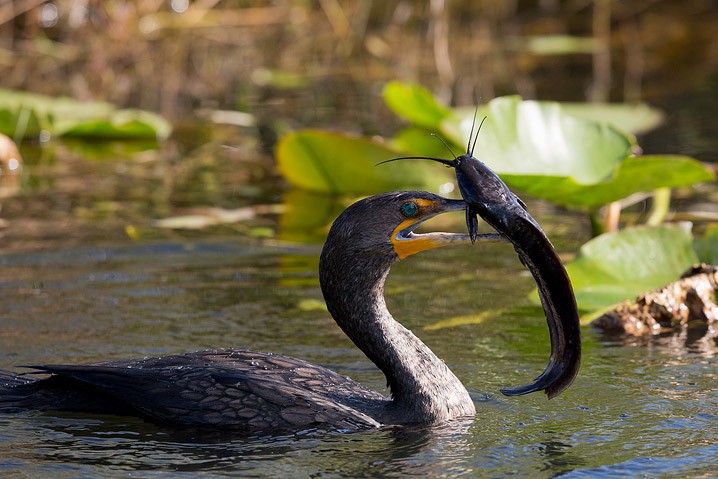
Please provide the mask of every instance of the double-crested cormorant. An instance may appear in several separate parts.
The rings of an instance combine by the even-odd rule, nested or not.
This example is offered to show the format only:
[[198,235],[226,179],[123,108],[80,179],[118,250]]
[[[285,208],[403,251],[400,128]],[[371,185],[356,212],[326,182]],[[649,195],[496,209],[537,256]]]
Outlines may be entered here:
[[[303,427],[327,427],[357,429],[392,424],[437,422],[475,414],[475,407],[467,391],[445,364],[413,334],[393,319],[386,307],[383,295],[384,282],[393,263],[415,253],[445,245],[470,242],[469,235],[452,233],[413,233],[416,226],[437,214],[466,209],[465,201],[446,199],[426,192],[411,191],[387,193],[364,199],[348,207],[333,224],[322,252],[319,271],[321,286],[329,311],[343,331],[385,373],[391,392],[391,399],[327,369],[296,358],[244,350],[222,349],[153,358],[74,365],[44,365],[31,367],[50,376],[40,380],[0,372],[0,410],[60,410],[139,415],[156,421],[192,425],[218,426],[243,430],[293,429]],[[484,239],[497,239],[502,235],[484,235]]]

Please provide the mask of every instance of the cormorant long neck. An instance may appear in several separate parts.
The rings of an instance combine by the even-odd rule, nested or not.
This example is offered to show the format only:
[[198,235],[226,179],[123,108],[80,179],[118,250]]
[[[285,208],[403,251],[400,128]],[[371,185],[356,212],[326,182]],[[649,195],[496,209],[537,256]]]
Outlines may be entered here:
[[386,306],[384,296],[384,283],[393,262],[379,255],[362,255],[335,244],[328,240],[322,252],[319,269],[321,286],[328,309],[337,323],[355,344],[383,371],[390,387],[396,408],[393,412],[401,422],[427,422],[447,420],[455,417],[475,415],[475,407],[466,389],[444,363],[418,338],[410,331],[393,319]]

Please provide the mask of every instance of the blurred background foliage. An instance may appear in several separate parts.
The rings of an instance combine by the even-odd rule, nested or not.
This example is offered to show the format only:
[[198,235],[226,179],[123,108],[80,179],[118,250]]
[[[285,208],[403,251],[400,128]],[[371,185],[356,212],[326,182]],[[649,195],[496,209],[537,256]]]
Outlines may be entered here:
[[[712,88],[718,66],[718,10],[713,0],[639,0],[628,2],[605,0],[458,1],[366,0],[275,1],[100,0],[17,0],[0,5],[0,75],[3,87],[86,100],[106,100],[124,108],[132,107],[155,111],[173,120],[195,117],[202,109],[229,109],[253,113],[262,123],[289,119],[302,125],[343,127],[348,130],[383,131],[396,125],[378,94],[389,79],[423,84],[451,105],[470,105],[502,95],[518,93],[525,99],[568,101],[643,101],[662,107],[680,100],[680,92]],[[681,150],[692,156],[699,152]]]
[[[150,238],[176,234],[154,226],[183,225],[182,221],[152,223],[155,219],[188,218],[184,225],[210,225],[218,231],[305,241],[321,241],[328,223],[347,201],[290,189],[275,166],[274,147],[288,132],[308,127],[367,136],[389,137],[407,125],[385,103],[381,93],[389,81],[397,80],[425,86],[443,103],[452,107],[485,103],[500,95],[519,94],[522,98],[571,102],[643,102],[667,112],[662,125],[638,137],[644,154],[685,154],[706,162],[718,162],[718,122],[713,111],[718,99],[718,10],[713,0],[525,0],[474,1],[350,0],[198,1],[176,0],[17,0],[0,3],[0,84],[2,88],[159,113],[173,124],[172,137],[159,143],[127,141],[111,143],[41,137],[19,145],[25,162],[21,175],[3,166],[0,178],[4,183],[0,230],[4,250],[51,246],[61,242]],[[717,201],[713,185],[673,193],[682,214],[692,208],[712,219]],[[576,246],[590,237],[590,225],[578,219],[568,244]],[[540,203],[534,210],[561,224],[553,207]]]

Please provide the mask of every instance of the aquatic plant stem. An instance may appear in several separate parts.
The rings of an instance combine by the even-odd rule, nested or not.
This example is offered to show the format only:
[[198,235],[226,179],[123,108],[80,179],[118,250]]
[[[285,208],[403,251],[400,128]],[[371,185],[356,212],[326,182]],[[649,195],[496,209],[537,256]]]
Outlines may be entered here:
[[609,203],[602,208],[603,212],[603,232],[614,232],[618,230],[619,223],[622,207],[621,203],[618,200],[613,202]]
[[669,212],[671,195],[671,189],[666,187],[667,188],[661,188],[654,190],[653,194],[651,210],[647,220],[646,219],[646,224],[652,226],[658,226],[664,222]]

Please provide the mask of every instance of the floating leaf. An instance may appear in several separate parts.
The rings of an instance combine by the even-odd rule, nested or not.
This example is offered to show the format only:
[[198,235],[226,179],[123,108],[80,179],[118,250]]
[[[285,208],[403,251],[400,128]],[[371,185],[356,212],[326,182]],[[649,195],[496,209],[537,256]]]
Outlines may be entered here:
[[617,168],[612,178],[595,184],[583,185],[569,177],[513,175],[501,175],[507,184],[533,196],[571,207],[580,206],[594,208],[627,197],[636,192],[649,192],[659,188],[667,187],[672,188],[689,186],[697,183],[711,181],[716,178],[713,171],[698,161],[687,156],[673,155],[628,157]]
[[[675,188],[713,180],[716,174],[691,157],[675,155],[633,157],[634,138],[623,131],[638,132],[653,128],[661,119],[662,113],[645,105],[570,104],[542,101],[524,101],[517,96],[495,98],[478,110],[478,118],[487,117],[480,132],[474,154],[489,165],[514,189],[570,207],[594,210],[603,205],[640,192],[650,192],[660,188]],[[331,193],[346,192],[369,194],[396,188],[417,187],[435,189],[451,179],[449,175],[434,167],[435,178],[426,166],[419,163],[386,165],[386,170],[379,172],[372,167],[381,160],[402,154],[386,146],[368,140],[315,131],[290,135],[279,144],[277,153],[280,169],[287,179],[302,188]],[[423,134],[427,130],[438,131],[446,140],[456,145],[464,145],[474,127],[475,112],[473,108],[451,109],[440,102],[427,90],[419,86],[391,81],[384,90],[385,101],[393,111],[417,125],[399,133],[391,142],[393,148],[409,154],[446,157],[450,155],[439,142]]]
[[[714,180],[715,173],[691,157],[676,155],[631,156],[631,139],[605,123],[585,120],[565,113],[562,105],[554,102],[521,101],[518,96],[497,98],[479,110],[479,116],[487,116],[478,139],[475,154],[495,170],[508,185],[531,195],[570,207],[596,208],[639,192],[648,192],[661,188],[681,187]],[[468,137],[474,117],[473,112],[464,111],[448,118],[442,124],[445,134],[455,142]],[[598,107],[594,113],[597,118],[608,113],[611,109]],[[586,108],[583,113],[587,118],[592,110]],[[620,122],[624,127],[628,124],[626,120]],[[581,110],[574,107],[573,112]]]
[[171,127],[168,122],[158,115],[146,111],[129,109],[112,111],[101,118],[97,118],[82,120],[78,118],[74,120],[65,118],[61,122],[59,118],[55,122],[55,135],[60,136],[67,136],[108,139],[135,138],[167,138],[171,132]]
[[163,138],[169,136],[171,129],[170,124],[157,114],[140,110],[118,110],[113,104],[91,101],[83,102],[63,97],[57,98],[36,94],[7,90],[0,90],[0,131],[16,138],[37,137],[43,129],[53,136],[78,136],[102,139],[147,138]]
[[63,137],[63,146],[74,153],[86,160],[93,160],[106,161],[110,159],[121,161],[144,152],[149,152],[158,150],[159,146],[155,138],[134,138],[93,141],[88,141],[88,138],[76,137]]
[[[592,122],[564,114],[558,102],[522,101],[519,96],[497,97],[479,110],[479,118],[487,117],[481,129],[474,154],[498,173],[504,175],[541,175],[573,178],[579,184],[590,184],[599,182],[609,177],[615,169],[631,152],[631,142],[626,136],[608,125]],[[442,123],[442,130],[454,143],[461,144],[469,137],[474,119],[473,114],[447,117]]]
[[430,91],[418,85],[411,84],[394,81],[389,83],[385,86],[383,94],[385,102],[390,109],[399,116],[419,126],[435,131],[439,130],[440,125],[443,120],[451,114],[451,109],[436,99]]
[[576,259],[566,266],[571,279],[580,310],[594,310],[632,298],[643,292],[659,287],[674,281],[693,264],[698,260],[692,245],[692,235],[686,226],[673,224],[656,227],[643,227],[629,228],[616,233],[609,233],[596,237],[582,246]]
[[662,111],[642,103],[636,104],[590,103],[561,103],[561,107],[564,113],[573,116],[596,122],[609,124],[621,131],[635,135],[644,133],[653,129],[661,124],[665,116]]
[[[408,127],[398,132],[390,141],[391,146],[398,150],[410,153],[413,155],[435,157],[449,157],[453,156],[441,140],[424,129],[416,127]],[[455,149],[460,155],[463,151]]]
[[440,185],[452,180],[451,172],[439,170],[433,165],[416,162],[397,162],[376,166],[380,162],[403,154],[384,145],[367,139],[314,130],[305,130],[287,135],[277,144],[276,155],[279,169],[287,180],[301,188],[328,193],[344,193],[373,194],[390,190],[416,188],[439,190]]
[[[153,220],[152,225],[159,228],[176,229],[201,229],[217,225],[239,223],[248,221],[254,219],[257,215],[268,214],[274,214],[283,212],[284,207],[280,205],[256,205],[234,209],[227,209],[215,207],[201,208],[192,208],[185,211],[189,214]],[[260,233],[254,236],[265,236],[269,233],[263,228]],[[274,236],[272,230],[269,236]],[[250,230],[250,234],[254,233]]]

